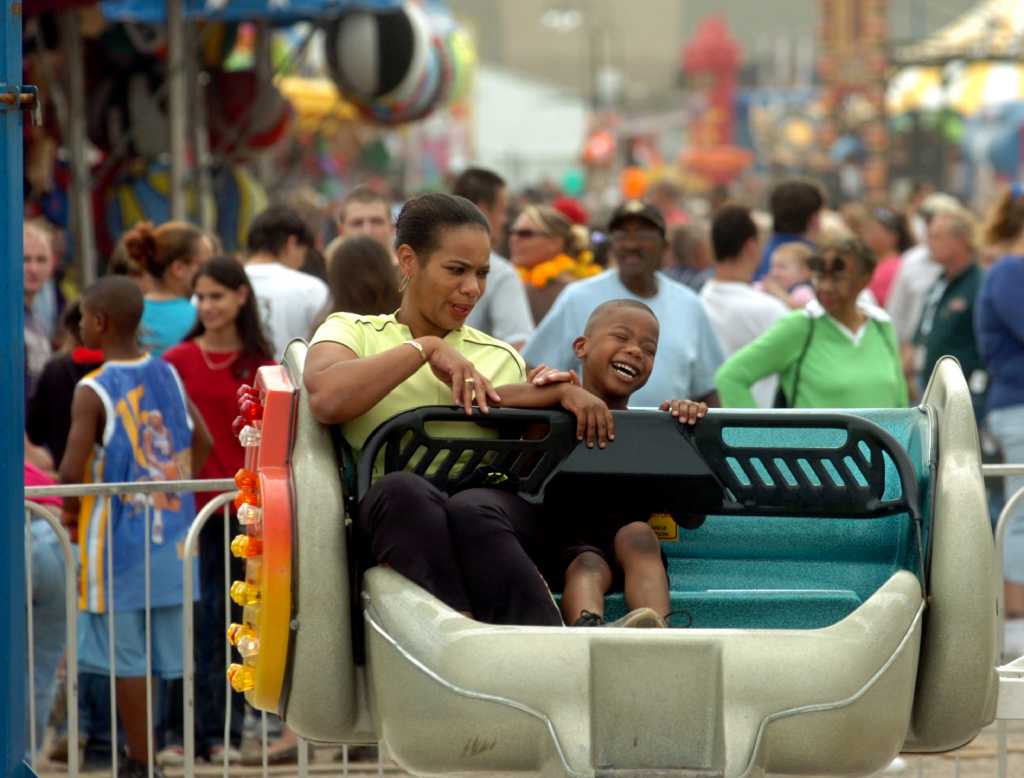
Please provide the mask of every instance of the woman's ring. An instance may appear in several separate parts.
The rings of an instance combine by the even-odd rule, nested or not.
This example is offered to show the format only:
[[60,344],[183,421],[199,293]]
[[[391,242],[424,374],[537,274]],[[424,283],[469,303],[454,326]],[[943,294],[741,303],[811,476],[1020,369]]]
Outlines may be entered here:
[[471,383],[475,383],[475,379],[471,377],[469,378],[464,379],[464,383],[471,384]]

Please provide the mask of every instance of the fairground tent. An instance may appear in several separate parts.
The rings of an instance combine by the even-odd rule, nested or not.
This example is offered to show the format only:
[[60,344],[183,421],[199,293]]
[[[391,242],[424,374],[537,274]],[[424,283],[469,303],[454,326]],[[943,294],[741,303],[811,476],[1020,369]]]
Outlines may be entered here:
[[887,92],[887,108],[891,114],[950,108],[964,116],[972,116],[983,109],[1024,100],[1024,8],[1024,3],[1019,0],[987,0],[929,38],[896,50],[890,58],[899,68],[890,80]]

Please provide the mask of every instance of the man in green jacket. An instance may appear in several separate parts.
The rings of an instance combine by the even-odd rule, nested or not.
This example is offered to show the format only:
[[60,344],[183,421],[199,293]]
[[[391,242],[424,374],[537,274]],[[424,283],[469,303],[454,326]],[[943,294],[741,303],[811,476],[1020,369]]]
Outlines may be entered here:
[[976,412],[983,410],[987,376],[976,342],[974,326],[975,301],[981,287],[983,272],[977,264],[974,242],[975,220],[967,210],[958,209],[939,213],[929,225],[927,238],[932,260],[942,267],[943,273],[926,295],[921,317],[915,335],[915,369],[919,384],[926,384],[936,363],[942,356],[949,355],[958,359],[970,387]]

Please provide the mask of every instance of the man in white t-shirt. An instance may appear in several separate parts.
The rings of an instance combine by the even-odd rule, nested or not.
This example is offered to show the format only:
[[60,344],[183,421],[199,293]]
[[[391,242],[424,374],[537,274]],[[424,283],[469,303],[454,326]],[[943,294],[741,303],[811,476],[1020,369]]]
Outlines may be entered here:
[[308,339],[315,324],[327,304],[329,295],[327,285],[318,278],[298,270],[303,264],[308,248],[313,245],[312,233],[299,214],[291,208],[276,206],[264,211],[255,218],[248,233],[247,244],[249,255],[246,268],[256,299],[264,331],[273,346],[276,356],[281,357],[287,344],[295,338]]
[[[727,357],[756,339],[775,323],[789,312],[788,307],[778,299],[752,286],[752,280],[761,260],[761,252],[756,225],[748,209],[738,205],[726,204],[715,213],[711,230],[715,262],[714,276],[703,285],[700,295],[713,328]],[[777,376],[770,376],[753,385],[752,393],[759,407],[768,408],[773,406],[777,385]]]

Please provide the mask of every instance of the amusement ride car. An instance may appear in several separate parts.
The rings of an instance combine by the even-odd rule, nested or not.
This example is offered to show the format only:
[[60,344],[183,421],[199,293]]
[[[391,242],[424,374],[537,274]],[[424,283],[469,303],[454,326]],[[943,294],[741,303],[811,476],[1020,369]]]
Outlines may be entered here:
[[[954,359],[940,361],[918,408],[827,411],[712,411],[692,429],[655,410],[617,413],[615,443],[602,450],[577,444],[572,418],[562,411],[492,411],[493,438],[458,437],[451,423],[476,423],[455,409],[429,406],[400,414],[374,431],[356,463],[338,433],[312,418],[301,379],[306,345],[290,345],[282,365],[260,369],[256,385],[241,392],[239,428],[248,463],[237,479],[239,518],[247,529],[231,545],[247,562],[247,577],[231,589],[245,616],[229,632],[241,658],[228,672],[233,686],[257,708],[279,714],[298,735],[317,743],[383,742],[394,759],[413,774],[533,774],[555,776],[663,776],[859,775],[883,768],[900,752],[940,752],[959,748],[995,719],[1007,668],[999,668],[999,574],[981,472],[977,429],[966,382]],[[373,476],[376,470],[412,470],[443,488],[477,468],[511,477],[528,501],[559,500],[571,508],[573,493],[621,504],[652,518],[667,555],[673,612],[686,614],[685,622],[666,630],[588,629],[490,625],[460,615],[391,569],[354,558],[349,520]],[[609,597],[609,619],[625,612],[622,594]],[[524,439],[525,425],[547,425],[541,438]]]

